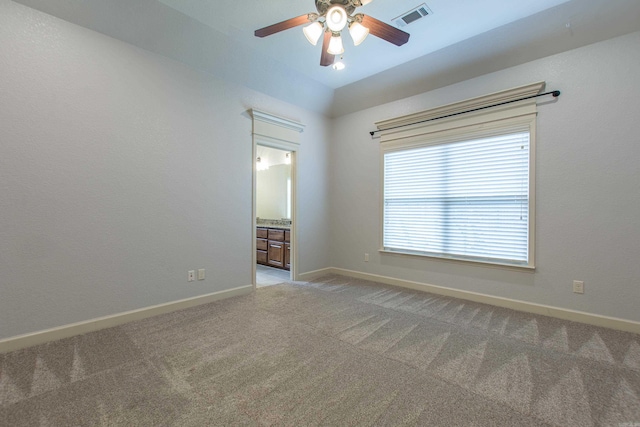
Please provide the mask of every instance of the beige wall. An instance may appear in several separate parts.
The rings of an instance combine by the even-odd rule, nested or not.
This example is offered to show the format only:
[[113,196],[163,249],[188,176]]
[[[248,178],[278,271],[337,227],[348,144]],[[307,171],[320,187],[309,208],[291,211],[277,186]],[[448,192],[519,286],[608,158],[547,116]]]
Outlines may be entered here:
[[[339,268],[394,278],[636,321],[640,321],[639,299],[640,257],[640,140],[637,123],[640,112],[640,32],[563,53],[402,100],[334,119],[331,162],[331,229],[332,265]],[[531,83],[546,80],[548,90],[562,90],[559,99],[539,99],[538,104],[536,167],[536,272],[530,272],[408,256],[380,254],[380,153],[379,140],[370,138],[369,132],[375,129],[375,122]],[[572,280],[584,280],[585,295],[572,293]],[[370,253],[370,262],[364,262],[364,253]]]
[[[306,124],[297,155],[298,167],[299,269],[301,273],[328,267],[328,120],[321,116],[133,46],[7,0],[0,1],[0,188],[0,339],[100,317],[252,284],[252,119],[247,110],[255,108]],[[187,283],[187,270],[206,268],[206,280]]]

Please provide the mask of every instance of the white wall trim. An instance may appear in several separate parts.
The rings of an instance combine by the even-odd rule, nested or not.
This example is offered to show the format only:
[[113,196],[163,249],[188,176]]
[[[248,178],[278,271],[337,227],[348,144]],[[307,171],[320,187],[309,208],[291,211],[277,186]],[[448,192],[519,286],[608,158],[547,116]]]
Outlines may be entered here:
[[469,291],[465,291],[418,282],[338,268],[328,268],[317,272],[322,272],[356,278],[420,291],[472,301],[534,314],[543,315],[560,319],[640,334],[640,322],[605,316],[573,310],[489,295]]
[[126,323],[209,303],[227,298],[249,294],[253,291],[253,286],[249,285],[191,298],[171,302],[102,317],[66,325],[37,332],[21,335],[0,340],[0,354],[44,343],[121,325]]
[[281,150],[288,151],[293,151],[298,150],[300,145],[299,142],[293,142],[286,139],[281,139],[268,136],[263,134],[253,133],[254,139],[259,142],[259,145]]
[[[334,274],[396,286],[485,304],[587,324],[640,334],[640,322],[633,321],[534,303],[460,290],[373,274],[332,267],[303,273],[298,276],[298,281],[310,281],[326,275]],[[241,287],[177,301],[162,304],[66,325],[50,329],[0,340],[0,354],[48,342],[121,325],[126,323],[205,304],[228,298],[250,294],[253,290],[253,285]]]
[[304,131],[305,125],[296,121],[291,120],[255,109],[251,109],[251,113],[254,120],[289,129],[300,133]]
[[335,268],[325,268],[316,270],[299,274],[296,280],[301,281],[309,281],[314,280],[325,275],[334,274]]
[[278,126],[282,127],[299,132],[304,131],[305,125],[299,122],[292,120],[286,119],[282,117],[252,108],[251,111],[254,120],[256,120]]

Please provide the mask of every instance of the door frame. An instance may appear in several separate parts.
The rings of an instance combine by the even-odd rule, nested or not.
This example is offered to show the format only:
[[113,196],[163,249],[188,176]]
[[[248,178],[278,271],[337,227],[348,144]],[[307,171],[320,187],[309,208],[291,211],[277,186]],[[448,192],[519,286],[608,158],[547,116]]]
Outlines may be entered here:
[[252,251],[252,286],[255,291],[257,283],[256,277],[257,261],[257,238],[256,234],[257,224],[256,216],[257,174],[256,161],[258,145],[291,152],[291,229],[290,240],[291,256],[290,260],[291,264],[290,275],[290,280],[298,280],[299,263],[297,233],[298,222],[297,217],[298,206],[297,202],[298,174],[298,167],[299,135],[305,128],[301,123],[289,120],[253,109],[251,110],[254,124],[252,138],[252,212],[251,231],[252,241],[251,245]]
[[291,253],[291,268],[289,272],[289,278],[292,280],[298,280],[298,244],[297,221],[297,183],[298,179],[297,168],[297,157],[298,145],[282,141],[277,141],[266,139],[261,136],[254,135],[253,140],[252,160],[253,164],[253,193],[252,202],[253,206],[251,234],[252,250],[251,248],[253,272],[253,289],[255,290],[257,285],[256,274],[258,261],[257,252],[257,234],[256,230],[258,226],[256,213],[257,203],[257,182],[258,172],[256,168],[256,158],[258,154],[258,146],[273,148],[280,150],[291,152],[291,239],[290,243]]

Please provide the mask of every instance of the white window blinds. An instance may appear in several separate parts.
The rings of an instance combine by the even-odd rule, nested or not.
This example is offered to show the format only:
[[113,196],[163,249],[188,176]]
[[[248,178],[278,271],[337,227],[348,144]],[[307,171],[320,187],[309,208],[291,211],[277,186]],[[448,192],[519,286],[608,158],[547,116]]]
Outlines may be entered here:
[[384,250],[527,266],[529,254],[529,181],[530,131],[511,131],[507,134],[393,150],[384,152],[383,239]]

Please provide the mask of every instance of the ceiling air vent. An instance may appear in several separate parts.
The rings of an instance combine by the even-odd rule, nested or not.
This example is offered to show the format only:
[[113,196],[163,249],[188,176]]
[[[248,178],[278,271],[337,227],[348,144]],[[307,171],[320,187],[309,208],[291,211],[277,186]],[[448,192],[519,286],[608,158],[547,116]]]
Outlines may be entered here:
[[425,3],[423,3],[402,15],[398,17],[393,20],[398,27],[403,27],[412,23],[420,19],[433,13]]

